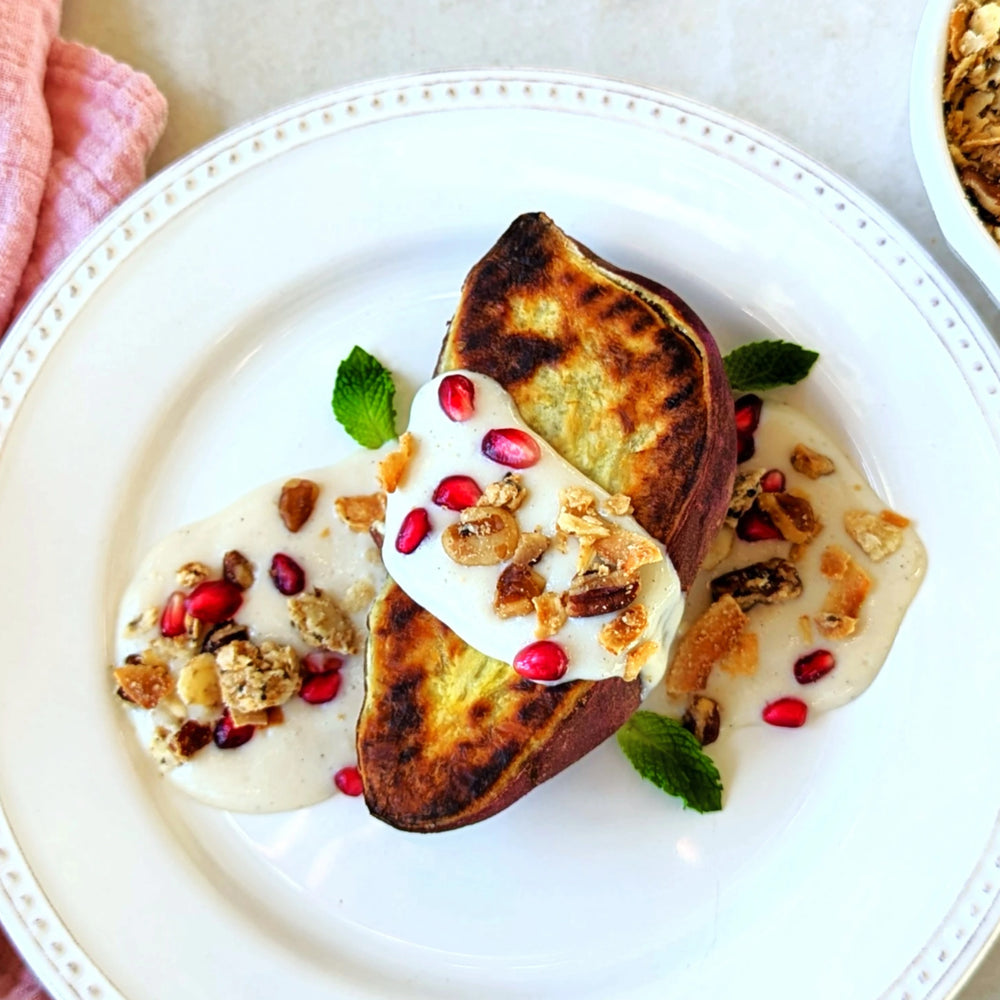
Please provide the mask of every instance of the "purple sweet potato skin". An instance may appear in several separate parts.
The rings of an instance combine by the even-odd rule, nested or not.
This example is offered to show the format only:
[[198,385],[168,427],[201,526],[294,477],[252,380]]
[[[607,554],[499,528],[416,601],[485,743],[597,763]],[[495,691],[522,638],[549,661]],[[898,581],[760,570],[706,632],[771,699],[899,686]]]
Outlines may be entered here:
[[[697,314],[672,291],[644,277],[618,269],[566,235],[542,213],[520,215],[467,277],[439,359],[438,371],[465,368],[493,377],[511,393],[525,421],[578,468],[611,492],[631,496],[636,519],[665,546],[685,590],[689,586],[728,508],[737,461],[733,402],[717,346]],[[641,703],[640,680],[577,681],[546,688],[508,674],[473,650],[391,581],[372,608],[366,668],[366,697],[358,727],[357,749],[368,807],[374,816],[402,829],[423,832],[450,830],[494,815],[591,750],[618,729]],[[451,712],[430,711],[430,700],[444,698]],[[455,720],[445,730],[430,721],[443,717]]]

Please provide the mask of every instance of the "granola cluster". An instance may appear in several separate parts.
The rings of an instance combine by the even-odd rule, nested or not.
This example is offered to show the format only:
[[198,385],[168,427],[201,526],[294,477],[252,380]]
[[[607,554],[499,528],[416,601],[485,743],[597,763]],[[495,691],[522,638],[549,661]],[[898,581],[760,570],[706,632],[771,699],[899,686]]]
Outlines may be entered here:
[[950,153],[964,188],[993,238],[1000,241],[1000,3],[977,0],[958,0],[950,15],[943,96],[946,133]]

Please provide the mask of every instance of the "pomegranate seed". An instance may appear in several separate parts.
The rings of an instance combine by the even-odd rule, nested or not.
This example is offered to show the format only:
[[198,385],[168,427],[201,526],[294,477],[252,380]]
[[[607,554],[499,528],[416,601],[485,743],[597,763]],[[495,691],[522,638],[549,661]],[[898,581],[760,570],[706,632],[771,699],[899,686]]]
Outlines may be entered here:
[[181,591],[175,591],[170,595],[165,604],[160,618],[160,632],[165,637],[174,637],[185,633],[186,629],[185,621],[186,615],[186,595]]
[[759,421],[762,405],[762,398],[753,394],[745,394],[735,401],[735,420],[737,432],[741,434],[752,434],[757,428]]
[[541,456],[541,450],[536,440],[529,434],[517,428],[505,428],[489,430],[483,438],[481,449],[484,455],[493,461],[510,468],[521,469],[529,467],[537,463]]
[[536,681],[556,681],[565,674],[568,666],[568,658],[564,650],[556,643],[546,640],[530,643],[514,656],[513,665],[516,672],[525,678]]
[[213,740],[220,749],[234,749],[247,743],[254,735],[255,726],[251,724],[240,726],[235,725],[228,710],[226,710],[221,718],[216,722],[213,733]]
[[303,671],[307,674],[326,674],[339,670],[343,665],[344,661],[342,657],[325,649],[320,648],[313,650],[302,658],[301,664]]
[[460,374],[445,376],[439,384],[438,395],[440,404],[444,412],[452,421],[459,422],[465,421],[471,417],[474,411],[475,386],[469,378]]
[[799,728],[805,723],[808,712],[808,707],[802,700],[792,697],[783,697],[765,706],[762,713],[763,721],[773,726],[789,728]]
[[762,491],[771,493],[780,492],[784,490],[786,482],[784,473],[779,469],[771,469],[764,473],[761,479],[760,484]]
[[736,533],[739,538],[745,541],[751,542],[776,539],[782,538],[781,532],[776,528],[769,516],[754,505],[741,515],[736,525]]
[[193,618],[213,624],[217,624],[231,619],[243,602],[243,592],[240,587],[224,579],[201,582],[187,597],[186,610]]
[[346,795],[353,796],[360,796],[363,792],[363,784],[361,776],[357,768],[353,766],[349,766],[341,769],[334,774],[334,782],[337,788]]
[[438,506],[454,511],[460,511],[473,506],[482,494],[482,490],[472,478],[464,475],[453,475],[442,479],[433,493],[432,500]]
[[796,680],[801,684],[808,684],[816,682],[833,670],[836,664],[835,658],[832,653],[825,649],[818,649],[801,657],[795,662],[793,670]]
[[410,554],[418,547],[430,531],[431,526],[427,511],[423,508],[414,508],[403,519],[396,539],[395,546],[398,551],[403,554]]
[[287,597],[300,593],[305,587],[305,573],[301,566],[291,557],[283,553],[278,553],[273,556],[270,566],[269,575],[274,585],[279,592]]
[[337,694],[341,685],[342,677],[338,670],[322,674],[313,674],[304,680],[299,691],[299,696],[309,704],[321,704],[331,701]]

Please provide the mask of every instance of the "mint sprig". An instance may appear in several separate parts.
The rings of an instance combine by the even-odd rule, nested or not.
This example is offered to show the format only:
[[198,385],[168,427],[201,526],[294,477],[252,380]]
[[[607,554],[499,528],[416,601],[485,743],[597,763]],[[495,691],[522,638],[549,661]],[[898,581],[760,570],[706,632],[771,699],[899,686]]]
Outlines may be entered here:
[[783,340],[765,340],[747,344],[735,349],[723,357],[723,367],[733,393],[765,391],[776,387],[795,384],[805,378],[819,356],[817,352]]
[[377,449],[387,441],[396,437],[394,400],[395,388],[391,374],[379,361],[359,346],[355,346],[347,357],[339,364],[332,399],[333,414],[350,436],[365,448]]
[[650,781],[669,794],[681,798],[685,805],[701,813],[721,810],[722,785],[719,773],[712,759],[704,753],[696,738],[677,721],[650,711],[641,710],[634,713],[617,732],[618,743],[627,758],[642,777]]

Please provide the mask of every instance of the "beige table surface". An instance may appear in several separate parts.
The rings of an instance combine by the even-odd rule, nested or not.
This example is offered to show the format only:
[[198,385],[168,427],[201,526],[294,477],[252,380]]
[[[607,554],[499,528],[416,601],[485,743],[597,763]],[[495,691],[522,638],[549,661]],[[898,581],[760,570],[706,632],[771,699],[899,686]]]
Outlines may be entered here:
[[[150,74],[171,103],[168,127],[151,165],[154,172],[226,129],[273,108],[320,91],[383,75],[448,68],[515,65],[593,72],[672,90],[719,107],[776,133],[839,172],[877,200],[916,236],[964,291],[992,330],[1000,330],[998,310],[944,244],[919,179],[908,139],[907,98],[911,51],[924,0],[884,4],[867,0],[532,0],[280,0],[64,0],[63,35],[92,44]],[[994,1000],[1000,996],[1000,949],[995,949],[960,994],[962,1000]]]

